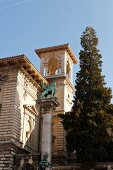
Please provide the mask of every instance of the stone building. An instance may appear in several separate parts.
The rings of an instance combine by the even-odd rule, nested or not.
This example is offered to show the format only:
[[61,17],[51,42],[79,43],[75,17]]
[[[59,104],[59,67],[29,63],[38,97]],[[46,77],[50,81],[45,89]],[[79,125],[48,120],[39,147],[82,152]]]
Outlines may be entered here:
[[[73,64],[77,64],[77,60],[72,50],[67,43],[63,45],[39,49],[35,50],[41,60],[40,74],[37,70],[24,54],[22,55],[0,59],[0,170],[4,170],[33,169],[38,169],[39,160],[43,159],[43,153],[45,148],[45,153],[50,154],[48,160],[56,165],[65,164],[66,158],[67,157],[66,152],[65,134],[60,120],[57,114],[64,114],[71,109],[72,105],[73,91],[74,91],[72,77],[73,79]],[[55,100],[50,96],[41,100],[37,102],[37,98],[43,91],[41,83],[46,86],[56,81],[56,87],[57,91]]]
[[35,50],[35,51],[40,58],[41,59],[41,63],[40,72],[41,74],[49,83],[50,84],[55,81],[57,85],[56,87],[57,91],[56,96],[60,104],[52,114],[52,143],[52,159],[54,163],[59,164],[65,164],[67,156],[66,153],[66,148],[65,133],[62,126],[61,122],[58,116],[58,114],[65,114],[65,112],[67,112],[71,110],[72,104],[72,99],[74,94],[73,79],[73,64],[77,64],[77,60],[75,55],[72,50],[67,43],[63,45],[55,46],[46,48],[38,49]]

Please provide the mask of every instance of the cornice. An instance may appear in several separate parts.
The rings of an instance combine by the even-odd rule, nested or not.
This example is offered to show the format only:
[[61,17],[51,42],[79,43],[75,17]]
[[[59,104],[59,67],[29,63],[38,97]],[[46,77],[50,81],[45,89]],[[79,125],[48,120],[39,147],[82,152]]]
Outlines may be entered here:
[[44,48],[36,49],[35,51],[37,55],[41,58],[41,54],[44,53],[55,51],[64,50],[66,50],[70,56],[74,64],[77,64],[78,62],[76,57],[73,51],[69,45],[68,43],[66,44],[55,46]]
[[35,84],[39,85],[40,82],[44,82],[42,83],[47,85],[48,83],[45,79],[37,70],[34,66],[28,59],[24,54],[20,55],[11,57],[3,58],[0,59],[0,70],[10,69],[13,70],[11,69],[21,68],[22,71],[23,69],[24,73],[25,71],[27,75],[29,75],[33,82],[34,80]]
[[23,105],[23,107],[32,113],[34,113],[32,114],[38,116],[38,112],[36,108],[36,106],[27,104]]

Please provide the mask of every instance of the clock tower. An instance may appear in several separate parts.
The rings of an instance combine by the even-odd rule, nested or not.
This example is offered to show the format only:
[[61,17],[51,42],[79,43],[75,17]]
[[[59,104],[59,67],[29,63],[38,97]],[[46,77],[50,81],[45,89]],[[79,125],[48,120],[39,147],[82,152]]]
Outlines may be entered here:
[[45,79],[51,84],[52,82],[56,82],[57,86],[56,87],[57,93],[56,91],[56,96],[60,104],[52,114],[52,160],[54,163],[63,164],[66,158],[66,147],[65,136],[65,132],[63,129],[60,118],[57,116],[60,114],[64,114],[69,111],[71,110],[72,105],[72,101],[74,93],[73,82],[73,64],[77,64],[77,60],[75,55],[69,45],[70,44],[65,44],[61,45],[44,48],[34,50],[40,58],[41,59],[41,63],[40,72]]

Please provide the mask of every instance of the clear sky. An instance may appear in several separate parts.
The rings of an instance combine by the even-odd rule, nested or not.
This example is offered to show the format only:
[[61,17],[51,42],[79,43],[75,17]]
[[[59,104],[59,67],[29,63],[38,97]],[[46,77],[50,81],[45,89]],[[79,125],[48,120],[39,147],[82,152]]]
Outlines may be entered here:
[[[105,76],[105,82],[107,83],[107,87],[111,87],[113,91],[113,0],[0,0],[0,58],[18,55],[24,53],[33,63],[39,70],[39,63],[40,61],[35,54],[34,50],[38,48],[45,47],[67,43],[69,43],[78,58],[79,58],[79,51],[81,50],[80,39],[81,35],[87,26],[92,26],[96,31],[99,39],[99,43],[98,47],[102,55],[103,65],[102,69]],[[76,73],[79,69],[79,64],[74,67],[74,80],[76,77]]]

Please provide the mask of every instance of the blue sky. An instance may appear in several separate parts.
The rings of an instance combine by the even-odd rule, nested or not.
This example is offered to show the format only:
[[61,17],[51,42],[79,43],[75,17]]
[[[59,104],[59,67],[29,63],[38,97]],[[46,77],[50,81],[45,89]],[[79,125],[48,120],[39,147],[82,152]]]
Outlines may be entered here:
[[[79,51],[81,50],[80,39],[81,35],[87,26],[92,26],[96,31],[99,39],[99,43],[98,47],[102,55],[103,65],[102,69],[105,76],[105,80],[107,84],[107,87],[111,87],[113,91],[113,66],[112,62],[113,54],[113,0],[0,0],[0,58],[18,55],[23,53],[32,61],[35,66],[39,69],[39,63],[40,61],[36,55],[34,51],[37,48],[45,47],[67,43],[69,43],[78,58],[79,58]],[[76,77],[76,73],[79,68],[79,64],[74,67],[74,80]]]

